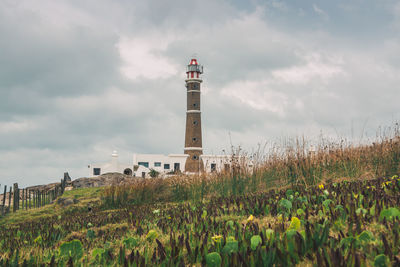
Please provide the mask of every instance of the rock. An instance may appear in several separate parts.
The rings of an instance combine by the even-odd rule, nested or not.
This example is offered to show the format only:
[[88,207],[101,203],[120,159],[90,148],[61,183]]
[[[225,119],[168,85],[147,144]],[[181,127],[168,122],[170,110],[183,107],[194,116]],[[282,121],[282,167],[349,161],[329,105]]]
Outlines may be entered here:
[[76,179],[77,180],[72,181],[72,184],[73,188],[77,188],[98,187],[116,185],[128,184],[133,183],[139,179],[128,175],[126,175],[119,173],[105,173],[105,174],[95,177],[89,178],[85,177]]
[[65,207],[70,205],[79,203],[79,200],[75,199],[67,198],[58,198],[57,200],[57,204],[61,206]]

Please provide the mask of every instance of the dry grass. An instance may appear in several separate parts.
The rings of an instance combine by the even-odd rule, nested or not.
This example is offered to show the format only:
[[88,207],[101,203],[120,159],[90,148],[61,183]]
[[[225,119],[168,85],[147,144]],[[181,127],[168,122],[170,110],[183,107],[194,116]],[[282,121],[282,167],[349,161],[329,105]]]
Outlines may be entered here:
[[[146,179],[130,185],[120,186],[113,186],[106,188],[103,200],[106,205],[110,207],[123,206],[127,204],[136,204],[175,201],[182,201],[191,200],[200,201],[207,197],[237,195],[252,193],[301,184],[309,186],[322,182],[326,183],[348,179],[369,179],[374,177],[387,176],[398,174],[400,170],[400,136],[399,125],[397,124],[373,141],[356,145],[343,139],[337,140],[330,140],[321,137],[319,143],[313,146],[303,138],[301,139],[287,140],[282,146],[274,145],[265,153],[265,147],[258,149],[254,154],[247,154],[239,149],[232,149],[231,160],[233,168],[228,172],[194,175],[190,176],[180,175],[164,179],[160,178]],[[253,168],[248,168],[250,161]]]

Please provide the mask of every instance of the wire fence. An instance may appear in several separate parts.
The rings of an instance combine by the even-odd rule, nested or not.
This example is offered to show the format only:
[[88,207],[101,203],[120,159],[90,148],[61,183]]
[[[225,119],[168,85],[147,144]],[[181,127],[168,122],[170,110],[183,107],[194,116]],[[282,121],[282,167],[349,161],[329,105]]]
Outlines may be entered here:
[[15,212],[18,210],[25,210],[42,207],[53,202],[55,199],[63,194],[66,186],[66,179],[61,179],[60,184],[56,184],[52,189],[24,188],[19,188],[17,183],[15,183],[11,186],[4,185],[4,189],[1,201],[2,200],[0,208],[0,216],[3,216],[10,212]]

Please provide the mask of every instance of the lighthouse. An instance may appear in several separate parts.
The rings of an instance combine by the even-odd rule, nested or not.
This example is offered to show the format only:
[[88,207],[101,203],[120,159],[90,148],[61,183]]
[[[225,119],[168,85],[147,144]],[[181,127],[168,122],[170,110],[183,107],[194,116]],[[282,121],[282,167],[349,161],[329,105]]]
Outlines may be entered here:
[[203,73],[203,66],[198,64],[197,59],[193,58],[187,67],[187,72],[186,70],[187,77],[186,81],[187,95],[186,127],[184,154],[188,155],[185,165],[185,171],[191,173],[203,171],[204,165],[200,157],[202,154],[202,138],[201,121],[200,98],[200,87],[202,80],[199,75]]

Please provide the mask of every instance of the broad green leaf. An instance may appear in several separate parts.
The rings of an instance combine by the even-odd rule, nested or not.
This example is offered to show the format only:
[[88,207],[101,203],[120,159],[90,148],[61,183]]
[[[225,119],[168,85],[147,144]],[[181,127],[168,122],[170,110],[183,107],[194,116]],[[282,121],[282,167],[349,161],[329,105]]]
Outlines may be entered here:
[[266,231],[266,237],[269,241],[270,240],[274,237],[274,231],[271,229],[266,229],[265,233]]
[[130,238],[127,238],[123,240],[123,244],[124,244],[126,248],[131,249],[137,246],[138,245],[138,241],[137,239],[133,237],[128,237]]
[[290,229],[286,231],[286,235],[288,240],[291,240],[294,235],[295,235],[297,231],[294,229]]
[[362,214],[364,216],[367,212],[367,210],[363,208],[359,208],[356,210],[356,214],[358,215]]
[[396,208],[392,207],[393,208],[384,209],[381,211],[379,220],[383,220],[383,218],[386,218],[386,220],[390,220],[395,217],[400,217],[400,210]]
[[374,204],[370,209],[370,214],[373,216],[375,216],[375,210],[376,204]]
[[223,249],[223,253],[228,254],[235,253],[233,252],[238,252],[238,241],[234,240],[229,240],[229,242],[227,238],[227,241]]
[[92,251],[92,256],[95,260],[97,256],[99,256],[99,260],[102,256],[104,252],[105,254],[105,250],[100,248],[97,248]]
[[207,266],[214,267],[222,266],[221,265],[222,259],[218,252],[213,252],[206,255],[206,260]]
[[288,199],[290,197],[288,196],[292,196],[294,193],[294,191],[292,189],[288,189],[285,194]]
[[43,240],[41,235],[39,235],[39,236],[35,238],[34,243],[39,244],[39,245],[42,244]]
[[329,209],[329,206],[332,201],[331,199],[327,199],[323,201],[322,205],[327,209]]
[[267,204],[264,209],[265,215],[268,215],[269,213],[269,207]]
[[158,235],[157,231],[153,230],[150,230],[146,236],[146,240],[151,241],[152,241],[158,237]]
[[374,267],[384,267],[389,266],[389,260],[387,256],[383,254],[379,254],[381,255],[377,255],[374,260]]
[[82,258],[83,256],[83,247],[81,241],[77,240],[71,240],[73,241],[63,243],[60,247],[59,249],[60,255],[63,258],[67,258],[71,257],[75,260],[78,260]]
[[292,229],[297,231],[298,230],[300,229],[301,224],[300,220],[296,217],[292,217],[290,225],[288,229],[291,230],[292,230]]
[[287,210],[290,211],[291,207],[292,209],[292,204],[289,200],[285,199],[282,199],[281,201],[280,199],[279,206],[283,207]]
[[252,250],[256,250],[258,246],[258,245],[262,243],[262,240],[260,236],[258,235],[254,235],[253,237],[252,235],[250,242],[251,240],[251,248]]
[[90,228],[87,232],[87,235],[86,236],[90,239],[96,238],[95,237],[95,232],[91,229]]
[[374,239],[372,233],[370,231],[364,230],[362,233],[357,236],[357,239],[363,242],[368,242]]
[[297,208],[296,214],[299,216],[303,216],[305,213],[303,209],[299,208],[298,210]]

